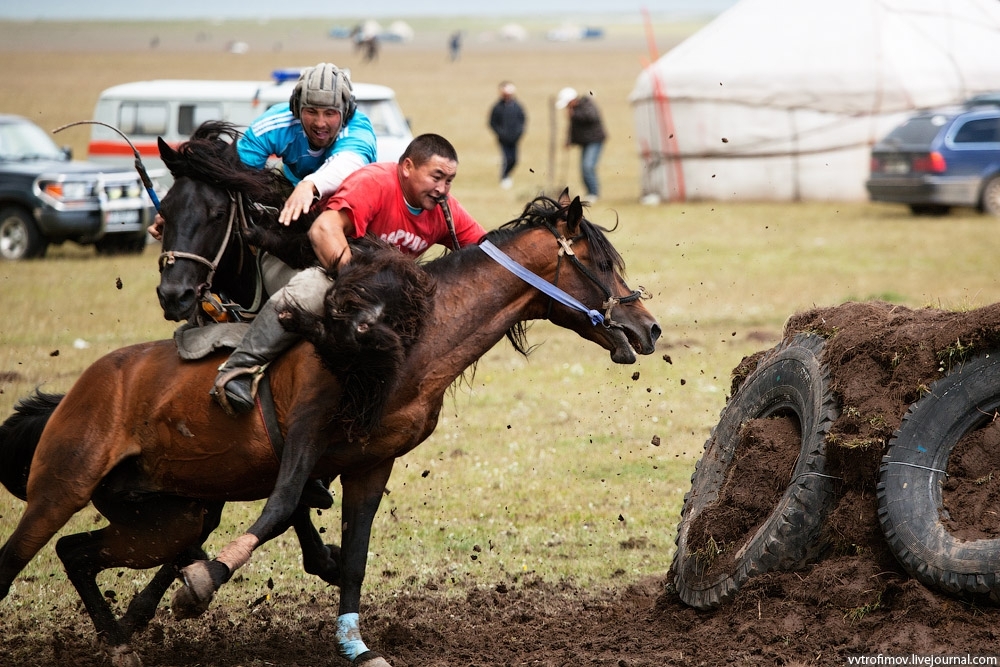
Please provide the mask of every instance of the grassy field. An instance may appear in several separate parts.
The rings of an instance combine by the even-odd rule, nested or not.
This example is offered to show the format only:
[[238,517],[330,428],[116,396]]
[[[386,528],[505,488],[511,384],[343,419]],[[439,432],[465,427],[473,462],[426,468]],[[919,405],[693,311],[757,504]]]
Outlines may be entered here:
[[[565,184],[580,194],[575,153],[549,155],[554,134],[561,146],[562,120],[549,115],[549,101],[563,85],[594,91],[611,133],[600,167],[604,193],[589,215],[594,222],[619,229],[610,237],[628,261],[630,284],[647,286],[664,332],[657,353],[625,368],[611,364],[607,353],[544,322],[533,327],[528,340],[540,346],[527,361],[502,344],[484,356],[474,377],[454,389],[433,438],[399,461],[374,529],[367,592],[376,599],[408,586],[491,583],[530,573],[550,581],[571,580],[582,586],[612,586],[667,572],[680,506],[693,466],[728,394],[730,372],[744,356],[777,344],[784,319],[798,310],[876,297],[907,305],[965,309],[997,301],[1000,290],[994,270],[998,247],[997,221],[967,211],[941,219],[911,218],[903,208],[856,203],[691,203],[639,206],[639,170],[627,97],[649,51],[640,26],[616,26],[605,43],[554,44],[536,40],[513,45],[468,36],[460,62],[447,61],[446,34],[458,24],[440,25],[413,45],[386,45],[376,63],[363,64],[344,43],[325,39],[327,24],[292,24],[0,25],[2,111],[26,115],[47,129],[89,117],[101,88],[144,78],[262,78],[273,68],[330,60],[351,68],[356,79],[391,85],[417,133],[435,131],[454,141],[462,161],[454,192],[488,229],[514,217],[526,201],[544,188]],[[89,248],[54,247],[46,260],[0,266],[0,416],[9,414],[15,401],[37,387],[64,391],[95,358],[117,347],[172,334],[155,301],[156,248],[132,258],[97,258]],[[497,188],[499,153],[485,123],[499,80],[514,80],[530,117],[513,191]],[[296,544],[286,535],[260,551],[226,595],[254,599],[270,576],[284,590],[315,590],[318,582],[302,575]],[[8,604],[39,609],[76,603],[52,549],[47,547],[18,581]],[[213,552],[250,524],[259,504],[229,507],[225,522],[208,545]],[[0,538],[8,535],[22,507],[5,492],[0,495]],[[56,136],[82,157],[86,152],[86,129],[76,128]],[[693,27],[657,25],[661,53]],[[64,532],[88,529],[101,521],[95,511],[87,509]],[[224,45],[248,34],[249,54],[231,55]],[[121,597],[123,585],[144,580],[145,573],[128,573],[116,583]],[[337,517],[327,512],[319,520],[334,535]]]

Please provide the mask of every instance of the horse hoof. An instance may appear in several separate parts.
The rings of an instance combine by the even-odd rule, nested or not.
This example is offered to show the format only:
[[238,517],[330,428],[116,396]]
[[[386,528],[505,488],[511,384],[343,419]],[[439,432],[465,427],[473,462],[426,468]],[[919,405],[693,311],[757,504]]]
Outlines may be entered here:
[[128,645],[124,644],[118,646],[112,647],[109,651],[112,667],[142,667],[142,661],[137,652]]
[[356,657],[354,661],[351,663],[353,667],[391,667],[391,665],[379,654],[373,651],[367,651]]
[[204,561],[197,561],[181,570],[185,584],[174,593],[171,600],[171,609],[175,617],[179,619],[195,618],[203,614],[208,608],[214,596],[215,589],[208,569]]

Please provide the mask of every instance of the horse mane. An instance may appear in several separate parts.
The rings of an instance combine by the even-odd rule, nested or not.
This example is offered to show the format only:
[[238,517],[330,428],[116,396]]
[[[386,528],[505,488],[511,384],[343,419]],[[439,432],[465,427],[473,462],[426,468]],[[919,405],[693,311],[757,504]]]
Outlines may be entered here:
[[343,391],[338,409],[331,418],[345,422],[349,437],[356,431],[363,437],[369,434],[380,422],[392,392],[397,388],[403,364],[412,345],[419,339],[432,304],[436,284],[417,263],[386,242],[371,236],[351,240],[352,260],[345,266],[330,272],[333,283],[325,296],[323,314],[317,315],[293,305],[280,315],[284,327],[303,336],[313,344],[323,366],[339,380]]
[[186,177],[231,192],[239,192],[248,200],[271,206],[281,206],[290,191],[286,179],[279,173],[270,169],[257,169],[244,165],[240,159],[236,147],[236,142],[241,135],[234,124],[222,121],[207,121],[197,128],[190,138],[178,146],[175,152],[169,152],[161,157],[174,178]]
[[26,501],[26,489],[30,464],[43,430],[55,408],[63,398],[63,394],[48,394],[36,389],[33,394],[19,401],[15,406],[15,412],[0,425],[0,481],[10,493],[21,500]]

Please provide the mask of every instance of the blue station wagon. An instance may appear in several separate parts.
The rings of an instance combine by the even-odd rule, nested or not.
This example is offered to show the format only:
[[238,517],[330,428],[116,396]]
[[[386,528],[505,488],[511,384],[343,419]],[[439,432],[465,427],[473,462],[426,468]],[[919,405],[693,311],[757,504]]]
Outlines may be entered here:
[[996,95],[972,98],[963,105],[920,112],[912,116],[873,147],[871,157],[871,173],[866,185],[872,201],[907,204],[913,213],[919,215],[944,215],[953,207],[970,207],[1000,217],[1000,99]]

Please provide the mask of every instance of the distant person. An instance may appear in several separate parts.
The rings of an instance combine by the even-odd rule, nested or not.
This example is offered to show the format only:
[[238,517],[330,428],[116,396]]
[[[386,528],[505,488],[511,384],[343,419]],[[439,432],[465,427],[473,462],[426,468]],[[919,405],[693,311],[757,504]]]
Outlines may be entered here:
[[490,127],[496,136],[501,149],[502,161],[500,177],[500,184],[503,189],[510,189],[512,185],[511,173],[517,163],[518,155],[518,144],[523,134],[526,123],[526,115],[521,105],[515,97],[516,89],[513,83],[504,80],[499,87],[499,98],[491,109],[489,121]]
[[452,62],[459,61],[462,43],[462,35],[461,31],[454,31],[450,37],[449,42],[449,48],[450,58]]
[[596,171],[603,145],[607,135],[597,106],[590,96],[580,96],[575,89],[568,87],[559,91],[555,105],[557,109],[566,109],[568,113],[569,123],[566,145],[567,150],[571,145],[579,145],[581,149],[580,163],[582,180],[588,192],[587,199],[592,202],[596,202],[600,194],[599,184]]

